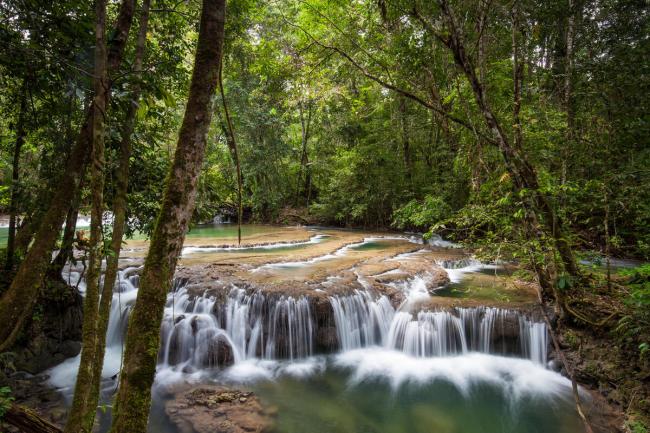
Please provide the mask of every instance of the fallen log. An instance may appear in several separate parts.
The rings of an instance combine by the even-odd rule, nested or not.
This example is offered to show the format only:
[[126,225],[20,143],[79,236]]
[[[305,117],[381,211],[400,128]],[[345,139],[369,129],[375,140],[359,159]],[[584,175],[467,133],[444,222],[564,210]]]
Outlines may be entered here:
[[61,433],[63,432],[62,428],[43,418],[33,410],[24,406],[12,404],[5,414],[1,421],[2,422],[14,426],[24,433]]

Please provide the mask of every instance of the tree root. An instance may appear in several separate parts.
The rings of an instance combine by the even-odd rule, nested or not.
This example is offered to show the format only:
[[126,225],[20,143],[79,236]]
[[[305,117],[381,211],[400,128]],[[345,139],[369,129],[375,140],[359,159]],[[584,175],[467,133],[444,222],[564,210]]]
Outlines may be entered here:
[[573,317],[581,321],[594,327],[600,328],[601,327],[608,323],[611,319],[620,314],[618,310],[611,313],[610,315],[599,321],[594,321],[588,318],[584,315],[571,307],[569,302],[564,302],[563,309]]

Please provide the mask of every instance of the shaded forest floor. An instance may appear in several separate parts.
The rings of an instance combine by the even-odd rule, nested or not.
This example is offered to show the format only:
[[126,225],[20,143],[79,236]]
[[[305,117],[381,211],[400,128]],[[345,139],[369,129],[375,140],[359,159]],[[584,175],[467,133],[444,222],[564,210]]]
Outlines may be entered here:
[[639,353],[639,344],[638,339],[624,333],[620,328],[621,319],[632,316],[626,301],[631,293],[625,285],[629,278],[614,274],[609,288],[601,273],[597,271],[588,275],[593,283],[588,287],[575,287],[568,303],[570,307],[579,317],[572,315],[561,321],[557,329],[561,347],[573,369],[577,382],[603,397],[612,408],[607,408],[595,399],[591,419],[595,427],[622,431],[634,433],[646,433],[650,424],[650,358]]

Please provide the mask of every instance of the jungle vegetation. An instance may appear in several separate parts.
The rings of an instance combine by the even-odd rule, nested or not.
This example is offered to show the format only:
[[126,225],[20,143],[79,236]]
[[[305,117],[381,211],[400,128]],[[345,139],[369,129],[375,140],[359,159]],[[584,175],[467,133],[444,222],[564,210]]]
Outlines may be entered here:
[[[114,281],[122,238],[140,231],[152,237],[140,294],[130,328],[113,432],[142,431],[148,410],[155,363],[160,316],[186,230],[215,216],[264,223],[303,223],[435,233],[468,246],[484,259],[514,261],[541,286],[540,298],[553,305],[565,322],[607,330],[646,368],[650,354],[650,273],[645,266],[615,278],[580,264],[617,257],[650,260],[650,14],[646,0],[439,0],[435,1],[225,0],[95,0],[7,0],[0,3],[0,213],[9,216],[8,234],[2,252],[0,352],[10,350],[42,298],[46,280],[60,273],[75,247],[88,250],[88,289],[84,304],[82,367],[67,431],[92,431],[110,296],[101,296],[100,263],[108,258],[107,281]],[[79,214],[93,217],[88,236],[74,232]],[[618,307],[602,306],[611,295]],[[101,222],[106,211],[114,214],[111,222]]]

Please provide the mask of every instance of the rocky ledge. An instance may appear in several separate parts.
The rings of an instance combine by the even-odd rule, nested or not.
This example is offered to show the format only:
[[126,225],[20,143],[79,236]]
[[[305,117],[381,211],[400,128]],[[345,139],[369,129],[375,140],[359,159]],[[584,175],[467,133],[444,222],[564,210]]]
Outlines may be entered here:
[[172,399],[165,404],[165,411],[170,420],[176,427],[180,433],[258,433],[269,432],[272,425],[275,412],[273,408],[265,408],[255,394],[249,391],[236,390],[221,386],[204,385],[176,393]]

